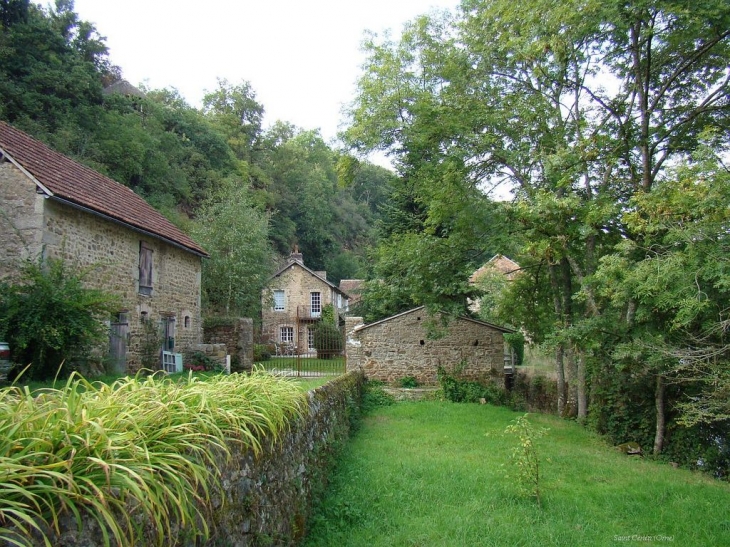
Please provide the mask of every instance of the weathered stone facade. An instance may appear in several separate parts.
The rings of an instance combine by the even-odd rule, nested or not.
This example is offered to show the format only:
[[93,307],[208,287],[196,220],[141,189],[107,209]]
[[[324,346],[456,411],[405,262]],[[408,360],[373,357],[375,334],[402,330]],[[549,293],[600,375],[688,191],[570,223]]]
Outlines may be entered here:
[[232,356],[231,368],[233,372],[239,372],[250,371],[253,367],[253,321],[249,318],[240,318],[238,319],[224,320],[203,326],[203,339],[205,344],[224,344],[228,354]]
[[[0,246],[3,258],[0,262],[0,278],[14,277],[19,260],[38,257],[41,252],[48,258],[61,258],[77,268],[94,270],[86,277],[87,285],[118,295],[121,301],[119,309],[121,323],[126,321],[126,372],[134,372],[141,367],[142,317],[159,322],[164,316],[174,340],[174,351],[180,353],[191,349],[202,340],[200,307],[201,260],[200,256],[92,212],[71,206],[36,192],[36,184],[10,162],[0,162]],[[139,288],[141,242],[153,250],[152,288],[150,296],[141,294]]]
[[423,307],[413,310],[364,326],[361,318],[347,318],[347,371],[362,370],[367,378],[392,383],[409,376],[416,378],[421,385],[433,385],[437,383],[437,368],[442,367],[464,379],[487,381],[503,375],[505,347],[503,335],[511,330],[463,317],[452,319],[441,337],[433,339],[429,337],[428,321],[432,320]]
[[[265,343],[274,343],[291,342],[300,355],[312,349],[308,346],[311,338],[306,330],[317,321],[321,315],[321,309],[330,303],[338,313],[343,313],[347,306],[347,296],[334,285],[326,280],[326,272],[315,272],[306,268],[301,260],[301,253],[290,259],[289,263],[272,277],[267,287],[262,294],[262,328],[261,341]],[[293,340],[287,340],[287,334],[282,335],[282,329],[292,329]],[[319,294],[319,308],[313,307],[313,294]],[[281,291],[278,306],[275,296],[275,291]]]

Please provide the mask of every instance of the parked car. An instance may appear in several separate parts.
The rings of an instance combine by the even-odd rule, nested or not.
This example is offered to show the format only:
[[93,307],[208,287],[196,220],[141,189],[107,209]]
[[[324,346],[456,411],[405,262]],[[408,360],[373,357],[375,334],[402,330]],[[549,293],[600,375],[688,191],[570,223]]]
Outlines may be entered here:
[[0,342],[0,380],[5,380],[9,371],[12,367],[12,364],[10,360],[10,346],[5,342]]

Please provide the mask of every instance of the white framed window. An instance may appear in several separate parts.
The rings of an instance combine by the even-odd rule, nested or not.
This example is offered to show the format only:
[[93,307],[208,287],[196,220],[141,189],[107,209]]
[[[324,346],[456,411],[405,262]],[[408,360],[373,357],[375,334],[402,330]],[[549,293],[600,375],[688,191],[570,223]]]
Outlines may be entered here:
[[285,311],[285,290],[273,290],[274,302],[274,311]]
[[292,343],[294,340],[294,328],[291,326],[280,326],[280,342],[285,343]]
[[311,316],[314,317],[319,317],[322,311],[322,307],[321,292],[310,292]]

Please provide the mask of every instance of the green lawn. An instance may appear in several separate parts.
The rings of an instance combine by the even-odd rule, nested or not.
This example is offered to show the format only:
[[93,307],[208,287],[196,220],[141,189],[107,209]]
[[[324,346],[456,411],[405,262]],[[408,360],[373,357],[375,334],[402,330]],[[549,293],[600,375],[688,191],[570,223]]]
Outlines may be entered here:
[[542,509],[532,498],[520,496],[513,482],[504,476],[511,471],[510,454],[518,440],[503,431],[520,413],[485,405],[457,404],[433,401],[382,406],[369,415],[343,454],[325,500],[311,521],[305,546],[546,546],[670,545],[693,546],[730,545],[730,485],[697,473],[622,454],[574,423],[543,415],[529,415],[533,425],[551,428],[547,435],[537,442],[542,464]]
[[298,373],[302,375],[339,375],[345,372],[345,357],[335,357],[326,359],[311,357],[272,357],[271,359],[260,363],[256,363],[256,366],[262,366],[267,370],[277,373]]

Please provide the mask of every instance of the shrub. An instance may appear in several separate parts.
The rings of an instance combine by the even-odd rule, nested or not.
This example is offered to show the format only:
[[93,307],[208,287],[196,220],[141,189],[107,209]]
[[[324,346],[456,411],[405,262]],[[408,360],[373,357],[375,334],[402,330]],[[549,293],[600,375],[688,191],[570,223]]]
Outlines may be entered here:
[[508,476],[511,483],[516,484],[521,493],[535,498],[538,505],[541,505],[540,490],[540,466],[539,455],[535,441],[546,434],[548,430],[544,428],[534,428],[527,418],[527,413],[517,419],[505,429],[505,433],[514,434],[518,439],[518,445],[513,448],[511,460],[515,470],[514,474]]
[[275,353],[275,349],[271,346],[266,344],[254,344],[254,351],[253,358],[254,362],[259,362],[268,361],[271,357],[272,353]]
[[216,372],[222,372],[223,368],[221,364],[203,352],[199,351],[194,351],[187,354],[185,368],[189,370],[197,371]]
[[320,321],[315,329],[313,339],[315,349],[316,348],[318,357],[323,358],[330,358],[341,353],[344,345],[342,335],[337,327],[332,324],[326,322]]
[[420,384],[417,379],[413,376],[406,376],[399,379],[398,384],[403,388],[417,388]]
[[492,383],[486,384],[482,384],[478,382],[461,379],[447,373],[443,367],[438,367],[438,379],[444,398],[452,402],[464,402],[473,403],[480,402],[482,398],[488,403],[496,405],[504,405],[509,403],[509,394],[503,389]]
[[21,267],[19,283],[13,285],[3,284],[0,288],[0,338],[10,343],[13,361],[23,366],[30,365],[27,373],[32,380],[44,380],[52,378],[58,374],[65,376],[70,372],[73,360],[88,353],[95,347],[108,339],[108,330],[102,321],[120,308],[116,298],[101,291],[84,287],[84,280],[93,272],[93,268],[81,269],[69,266],[61,260],[51,259],[44,260],[26,261]]

